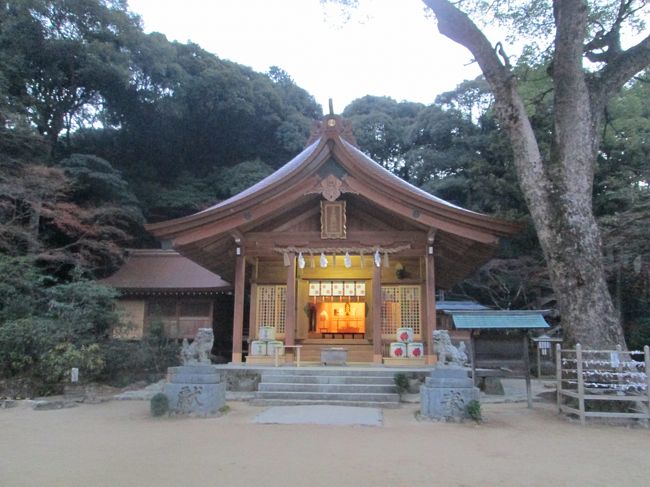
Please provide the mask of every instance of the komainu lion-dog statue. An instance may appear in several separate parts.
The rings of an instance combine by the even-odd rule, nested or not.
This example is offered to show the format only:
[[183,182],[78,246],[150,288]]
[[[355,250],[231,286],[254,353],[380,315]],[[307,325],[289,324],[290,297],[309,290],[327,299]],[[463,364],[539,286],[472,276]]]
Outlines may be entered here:
[[464,343],[462,341],[459,347],[455,347],[452,343],[448,331],[444,330],[435,330],[433,333],[434,349],[438,356],[438,365],[466,366],[468,359]]
[[183,341],[181,352],[181,358],[183,365],[200,364],[210,364],[211,362],[209,357],[213,344],[214,339],[213,330],[210,328],[199,328],[194,340],[190,345],[186,338]]

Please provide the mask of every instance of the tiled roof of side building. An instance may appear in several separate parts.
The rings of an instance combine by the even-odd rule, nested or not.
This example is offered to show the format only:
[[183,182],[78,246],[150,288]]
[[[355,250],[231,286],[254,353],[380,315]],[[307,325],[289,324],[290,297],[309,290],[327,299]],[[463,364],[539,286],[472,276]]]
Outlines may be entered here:
[[123,265],[117,272],[107,278],[100,280],[100,283],[112,286],[118,289],[139,290],[149,290],[153,289],[168,290],[188,290],[192,291],[209,290],[231,290],[231,284],[224,280],[218,275],[202,267],[172,250],[165,250],[149,249],[143,250],[135,249],[127,251],[127,256]]

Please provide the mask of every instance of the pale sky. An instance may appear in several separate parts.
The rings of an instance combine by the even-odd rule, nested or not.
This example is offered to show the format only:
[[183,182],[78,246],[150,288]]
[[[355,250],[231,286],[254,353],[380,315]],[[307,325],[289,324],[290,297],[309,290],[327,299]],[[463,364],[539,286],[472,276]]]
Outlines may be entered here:
[[340,7],[333,5],[324,6],[319,0],[129,0],[130,10],[142,16],[146,32],[158,31],[166,35],[168,39],[183,42],[191,41],[219,57],[249,66],[259,72],[267,72],[270,66],[276,65],[288,72],[297,84],[311,93],[327,112],[328,98],[333,98],[335,111],[339,113],[353,100],[366,95],[389,96],[399,101],[405,100],[431,104],[438,94],[452,89],[465,79],[474,79],[480,72],[469,52],[439,34],[434,19],[425,17],[422,0],[360,0],[360,8],[352,12],[349,21],[342,20]]

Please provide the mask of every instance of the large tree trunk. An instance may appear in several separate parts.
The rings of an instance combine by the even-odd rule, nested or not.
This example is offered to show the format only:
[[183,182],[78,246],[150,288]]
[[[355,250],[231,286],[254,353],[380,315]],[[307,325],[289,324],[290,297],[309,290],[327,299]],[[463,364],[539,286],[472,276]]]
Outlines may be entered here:
[[518,179],[530,211],[549,270],[567,339],[592,348],[611,348],[617,344],[624,345],[622,329],[606,284],[602,255],[600,232],[592,211],[592,191],[594,170],[600,139],[600,127],[607,97],[639,69],[650,55],[650,39],[640,44],[641,59],[621,58],[622,72],[600,79],[598,84],[590,83],[582,67],[582,62],[587,16],[586,2],[582,1],[555,1],[554,12],[556,23],[555,52],[553,66],[554,96],[554,135],[550,160],[543,160],[523,102],[517,91],[516,81],[506,58],[500,58],[485,36],[467,16],[446,0],[424,0],[425,4],[433,10],[441,33],[469,49],[479,64],[494,93],[496,114],[511,142]]

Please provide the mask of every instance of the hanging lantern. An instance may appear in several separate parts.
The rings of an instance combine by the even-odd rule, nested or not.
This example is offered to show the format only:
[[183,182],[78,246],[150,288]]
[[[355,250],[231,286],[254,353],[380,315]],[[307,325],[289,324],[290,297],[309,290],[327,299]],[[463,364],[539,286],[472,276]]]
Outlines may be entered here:
[[298,265],[300,269],[304,269],[305,265],[305,260],[303,255],[302,252],[299,252],[298,259]]
[[323,268],[327,268],[328,264],[328,262],[324,252],[321,252],[320,261],[320,267]]
[[284,252],[286,253],[283,253],[283,262],[285,267],[287,267],[290,265],[290,261],[288,253]]
[[351,268],[352,264],[351,258],[349,254],[350,253],[346,251],[344,258],[344,264],[346,268]]
[[376,267],[380,267],[381,265],[381,256],[379,250],[376,250],[374,256],[374,262]]
[[388,253],[386,252],[385,251],[384,256],[383,263],[384,267],[388,267],[390,266],[389,257]]

